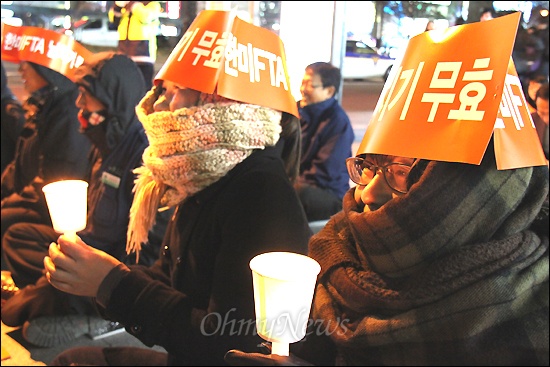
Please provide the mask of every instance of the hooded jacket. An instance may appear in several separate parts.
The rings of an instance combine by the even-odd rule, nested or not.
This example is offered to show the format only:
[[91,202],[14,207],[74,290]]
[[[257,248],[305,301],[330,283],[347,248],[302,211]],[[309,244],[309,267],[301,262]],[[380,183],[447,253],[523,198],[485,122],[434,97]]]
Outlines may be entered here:
[[[26,118],[24,127],[18,140],[14,160],[2,175],[2,198],[12,194],[19,194],[25,189],[28,193],[34,191],[36,196],[41,197],[40,191],[42,186],[48,183],[65,179],[84,179],[89,171],[88,160],[91,144],[89,140],[80,133],[80,126],[78,122],[78,110],[75,104],[78,93],[78,87],[66,77],[55,71],[43,66],[29,62],[32,67],[48,82],[48,86],[32,93],[24,104]],[[33,189],[26,187],[34,182]],[[27,198],[33,196],[25,194]]]
[[[142,165],[142,154],[148,143],[144,130],[135,113],[135,108],[145,93],[145,87],[141,73],[133,61],[126,56],[109,52],[97,53],[96,55],[78,70],[77,84],[85,88],[105,105],[106,109],[102,113],[107,118],[97,126],[90,126],[82,132],[92,140],[94,146],[91,163],[92,167],[88,191],[88,210],[87,227],[78,234],[85,242],[120,259],[125,259],[126,235],[130,207],[133,200],[133,188],[135,176],[133,170]],[[140,259],[147,259],[147,255],[141,254]]]

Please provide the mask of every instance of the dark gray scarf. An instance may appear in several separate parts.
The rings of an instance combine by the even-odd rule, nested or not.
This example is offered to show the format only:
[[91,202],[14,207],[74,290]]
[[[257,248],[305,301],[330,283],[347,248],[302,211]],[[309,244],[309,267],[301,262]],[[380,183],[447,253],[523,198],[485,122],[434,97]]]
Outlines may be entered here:
[[314,316],[321,320],[339,349],[341,363],[357,365],[450,365],[548,364],[548,235],[538,235],[529,229],[548,195],[548,167],[539,167],[498,171],[491,153],[480,166],[432,161],[407,195],[394,199],[377,211],[369,213],[358,212],[351,188],[343,199],[344,210],[330,220],[326,227],[310,240],[310,254],[322,267],[313,307]]

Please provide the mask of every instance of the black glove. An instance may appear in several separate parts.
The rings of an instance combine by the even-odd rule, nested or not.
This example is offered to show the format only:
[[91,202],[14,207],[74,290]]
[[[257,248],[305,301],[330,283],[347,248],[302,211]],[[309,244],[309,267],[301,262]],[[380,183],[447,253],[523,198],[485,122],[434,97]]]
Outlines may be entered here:
[[[231,366],[305,366],[312,366],[314,365],[291,354],[288,356],[281,356],[273,354],[252,353],[248,353],[238,350],[230,350],[225,354],[224,359],[227,364]],[[271,349],[269,345],[262,343],[262,345],[266,352],[270,353]]]

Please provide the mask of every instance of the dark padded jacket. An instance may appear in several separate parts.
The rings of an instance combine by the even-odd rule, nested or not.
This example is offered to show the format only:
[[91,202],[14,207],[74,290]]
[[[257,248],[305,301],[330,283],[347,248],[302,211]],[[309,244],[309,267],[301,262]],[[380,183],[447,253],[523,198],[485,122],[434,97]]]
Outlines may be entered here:
[[127,330],[148,346],[159,345],[169,351],[169,365],[224,365],[223,355],[230,349],[253,350],[262,340],[255,332],[255,319],[252,275],[248,263],[255,255],[272,251],[287,251],[305,254],[310,233],[304,212],[285,171],[280,157],[281,149],[271,147],[257,151],[235,167],[224,177],[178,206],[166,232],[160,258],[152,267],[132,266],[129,271],[120,267],[113,269],[102,284],[115,283],[103,313],[108,318],[122,322]]
[[354,140],[354,132],[349,118],[346,113],[335,98],[331,98],[325,101],[299,108],[302,133],[302,151],[299,177],[296,183],[303,183],[329,190],[341,199],[349,187],[349,177],[346,166],[345,160],[353,155],[351,151]]

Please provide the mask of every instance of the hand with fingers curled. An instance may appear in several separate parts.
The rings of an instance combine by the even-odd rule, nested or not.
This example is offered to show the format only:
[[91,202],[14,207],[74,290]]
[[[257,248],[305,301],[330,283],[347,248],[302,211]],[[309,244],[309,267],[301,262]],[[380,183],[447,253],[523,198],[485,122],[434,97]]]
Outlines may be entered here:
[[58,239],[57,243],[51,243],[49,249],[49,256],[45,256],[44,261],[44,265],[46,272],[46,276],[51,285],[64,292],[80,296],[86,296],[95,297],[103,280],[112,269],[121,263],[119,260],[104,252],[88,245],[77,236],[76,241],[72,241],[69,237],[62,235]]

